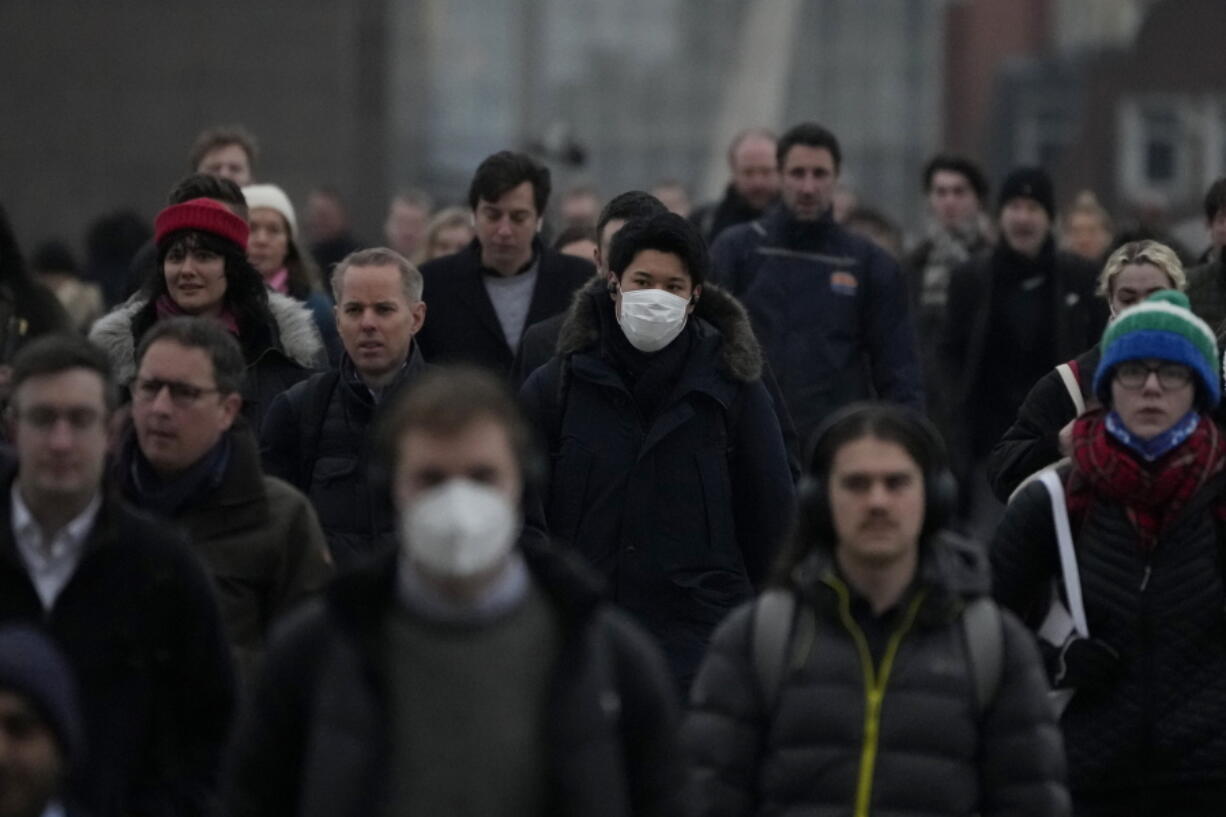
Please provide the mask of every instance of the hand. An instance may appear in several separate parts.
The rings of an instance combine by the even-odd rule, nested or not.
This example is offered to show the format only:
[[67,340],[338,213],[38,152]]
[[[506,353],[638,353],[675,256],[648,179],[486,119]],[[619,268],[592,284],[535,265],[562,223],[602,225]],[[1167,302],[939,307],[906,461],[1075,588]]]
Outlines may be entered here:
[[1075,420],[1066,424],[1058,433],[1058,447],[1059,451],[1062,456],[1071,456],[1072,452],[1072,433]]
[[1053,685],[1058,688],[1074,687],[1081,690],[1102,689],[1113,683],[1121,673],[1122,667],[1118,651],[1106,642],[1099,639],[1072,636],[1064,643],[1059,652]]

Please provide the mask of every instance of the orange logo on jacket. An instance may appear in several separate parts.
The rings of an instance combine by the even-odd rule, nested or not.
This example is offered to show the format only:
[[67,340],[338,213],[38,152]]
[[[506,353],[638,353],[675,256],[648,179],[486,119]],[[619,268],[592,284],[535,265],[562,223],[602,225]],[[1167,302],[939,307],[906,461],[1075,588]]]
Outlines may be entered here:
[[838,271],[831,273],[830,280],[831,290],[837,294],[849,296],[855,296],[858,286],[858,282],[855,276],[849,272]]

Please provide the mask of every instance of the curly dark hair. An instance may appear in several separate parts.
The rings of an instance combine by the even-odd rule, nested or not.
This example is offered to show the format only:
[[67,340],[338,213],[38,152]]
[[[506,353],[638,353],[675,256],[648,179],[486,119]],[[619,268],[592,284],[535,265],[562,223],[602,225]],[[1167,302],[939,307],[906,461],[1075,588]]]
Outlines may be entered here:
[[[253,355],[276,343],[274,331],[275,321],[270,310],[268,290],[260,273],[251,265],[242,249],[236,245],[210,233],[190,229],[172,232],[158,245],[157,270],[164,270],[165,259],[171,250],[180,245],[208,250],[223,257],[226,290],[222,300],[225,306],[235,317],[239,330],[239,338],[249,362]],[[164,273],[148,277],[141,291],[148,300],[132,320],[132,332],[137,343],[157,320],[157,299],[168,292]]]

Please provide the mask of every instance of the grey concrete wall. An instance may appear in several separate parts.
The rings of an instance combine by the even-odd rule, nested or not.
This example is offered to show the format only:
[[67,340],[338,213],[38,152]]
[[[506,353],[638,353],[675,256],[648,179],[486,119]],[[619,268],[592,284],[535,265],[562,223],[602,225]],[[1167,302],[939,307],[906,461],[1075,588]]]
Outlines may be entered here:
[[384,0],[352,0],[348,2],[215,0],[206,4],[144,0],[110,0],[94,3],[65,0],[6,0],[0,7],[0,199],[8,208],[28,252],[35,242],[54,234],[79,243],[88,221],[105,211],[128,204],[152,219],[170,187],[188,171],[186,151],[201,128],[217,123],[242,122],[259,137],[262,152],[256,178],[282,184],[300,209],[312,184],[333,183],[349,198],[361,233],[379,222],[386,192]]

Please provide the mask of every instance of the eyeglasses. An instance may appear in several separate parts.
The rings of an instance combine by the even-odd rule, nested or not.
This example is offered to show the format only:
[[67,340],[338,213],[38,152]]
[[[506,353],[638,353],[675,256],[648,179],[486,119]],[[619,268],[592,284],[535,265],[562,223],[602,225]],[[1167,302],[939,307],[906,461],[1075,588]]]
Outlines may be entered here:
[[78,432],[88,431],[97,426],[104,414],[95,409],[82,407],[59,410],[54,408],[37,406],[26,410],[13,413],[17,421],[41,432],[46,432],[56,427],[61,419],[65,420],[73,431]]
[[1120,364],[1115,370],[1115,380],[1126,389],[1138,389],[1144,386],[1151,373],[1156,373],[1160,388],[1167,390],[1180,388],[1188,384],[1192,377],[1192,372],[1187,366],[1168,362],[1157,366],[1149,366],[1143,363],[1134,361]]
[[205,394],[221,392],[219,388],[204,388],[177,381],[162,380],[155,378],[136,378],[131,385],[131,392],[134,400],[141,403],[150,403],[156,399],[163,389],[168,389],[173,405],[180,408],[189,408]]

